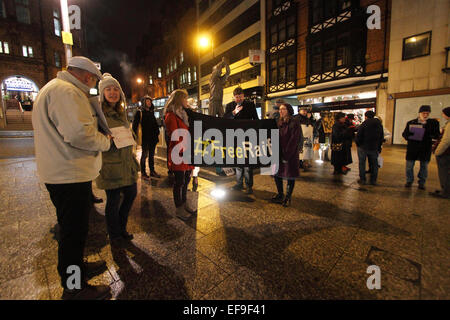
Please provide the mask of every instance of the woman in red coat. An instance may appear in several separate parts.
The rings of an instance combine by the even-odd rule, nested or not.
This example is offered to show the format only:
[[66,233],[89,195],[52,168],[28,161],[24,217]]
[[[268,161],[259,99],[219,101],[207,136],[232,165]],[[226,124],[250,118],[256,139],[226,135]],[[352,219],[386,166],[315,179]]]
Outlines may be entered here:
[[189,141],[180,136],[181,131],[175,131],[178,129],[187,130],[183,133],[188,135],[189,125],[188,115],[185,110],[189,108],[187,100],[188,94],[186,90],[176,89],[170,96],[165,106],[164,112],[165,118],[165,126],[170,142],[168,146],[168,169],[174,173],[175,181],[173,188],[173,195],[176,208],[176,214],[180,219],[185,220],[189,219],[195,212],[186,204],[187,200],[187,188],[189,183],[191,172],[194,167],[182,160],[183,152],[187,150]]

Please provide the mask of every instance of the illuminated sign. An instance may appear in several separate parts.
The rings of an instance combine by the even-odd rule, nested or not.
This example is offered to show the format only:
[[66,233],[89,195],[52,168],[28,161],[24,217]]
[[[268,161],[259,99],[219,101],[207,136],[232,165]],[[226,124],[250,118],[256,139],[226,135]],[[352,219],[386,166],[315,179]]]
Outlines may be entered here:
[[7,90],[12,91],[21,91],[32,92],[36,91],[37,93],[37,89],[34,83],[24,78],[15,77],[11,77],[3,81],[5,85]]

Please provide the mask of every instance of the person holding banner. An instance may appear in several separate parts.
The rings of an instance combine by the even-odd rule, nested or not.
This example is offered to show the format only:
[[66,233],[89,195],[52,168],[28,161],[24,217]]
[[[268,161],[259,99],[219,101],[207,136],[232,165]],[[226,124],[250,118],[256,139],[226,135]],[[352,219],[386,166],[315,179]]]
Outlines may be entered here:
[[[255,104],[249,101],[245,101],[245,97],[242,87],[238,87],[233,90],[234,101],[226,105],[226,109],[225,113],[224,118],[234,119],[238,120],[241,119],[248,119],[259,120]],[[239,168],[238,166],[236,169],[236,178],[237,182],[235,186],[233,186],[233,190],[243,190],[243,180],[244,176],[247,188],[246,193],[251,195],[253,192],[252,188],[253,184],[253,169],[249,167]]]
[[[279,108],[280,117],[277,123],[279,130],[280,156],[280,162],[278,171],[274,176],[278,194],[272,198],[272,202],[281,204],[285,207],[290,206],[292,193],[295,185],[295,180],[299,175],[299,161],[300,146],[302,139],[302,128],[298,119],[293,117],[294,111],[290,104],[285,103]],[[283,188],[283,179],[288,180],[286,194],[284,197]]]
[[191,214],[195,214],[195,210],[191,209],[187,202],[187,189],[189,184],[191,172],[195,168],[181,159],[181,162],[175,161],[173,155],[174,149],[177,145],[175,151],[181,146],[179,157],[188,149],[187,141],[184,141],[182,137],[176,138],[172,137],[173,133],[178,129],[189,130],[189,119],[186,111],[190,108],[187,101],[188,97],[187,91],[182,89],[176,89],[170,96],[164,108],[164,120],[167,133],[170,138],[168,152],[168,169],[174,173],[175,181],[173,188],[173,194],[177,217],[183,220],[188,220],[191,216]]
[[[134,150],[135,143],[125,111],[122,105],[125,100],[124,94],[118,81],[106,72],[99,84],[99,99],[108,125],[112,132],[114,141],[109,151],[103,152],[102,156],[103,162],[99,177],[96,180],[97,187],[106,191],[107,198],[105,212],[108,234],[112,246],[119,247],[124,247],[128,241],[133,239],[133,235],[128,233],[126,229],[129,213],[137,194],[137,186],[136,182],[138,178],[139,166]],[[123,194],[123,200],[121,203],[121,194]]]

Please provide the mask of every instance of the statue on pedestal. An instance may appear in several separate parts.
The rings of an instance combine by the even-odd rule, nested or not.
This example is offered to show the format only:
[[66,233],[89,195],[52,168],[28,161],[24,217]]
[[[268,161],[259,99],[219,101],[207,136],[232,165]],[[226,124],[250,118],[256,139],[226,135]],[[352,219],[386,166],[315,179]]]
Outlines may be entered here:
[[[209,110],[209,115],[214,116],[218,115],[219,117],[223,117],[224,113],[223,104],[223,89],[226,82],[230,74],[230,69],[228,64],[223,56],[222,61],[213,67],[213,68],[210,80],[210,87]],[[226,70],[225,75],[222,75],[222,70],[225,66]]]

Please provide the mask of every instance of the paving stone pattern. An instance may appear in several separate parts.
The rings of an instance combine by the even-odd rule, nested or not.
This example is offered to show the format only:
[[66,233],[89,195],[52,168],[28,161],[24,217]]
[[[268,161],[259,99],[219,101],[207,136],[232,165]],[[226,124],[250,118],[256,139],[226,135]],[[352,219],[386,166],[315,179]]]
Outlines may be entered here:
[[[199,178],[199,193],[189,192],[188,196],[198,207],[198,215],[185,223],[175,216],[171,185],[164,168],[157,167],[163,178],[150,181],[138,180],[138,194],[130,214],[128,229],[135,237],[130,246],[122,250],[112,249],[107,236],[104,215],[104,203],[93,208],[90,218],[90,228],[85,255],[89,261],[105,260],[109,270],[90,280],[90,284],[110,284],[115,299],[442,299],[450,299],[450,271],[449,201],[432,198],[427,194],[438,187],[436,166],[434,160],[430,163],[427,191],[404,188],[404,148],[387,147],[384,151],[385,163],[379,174],[379,186],[359,186],[355,153],[351,172],[345,176],[332,176],[330,163],[314,164],[314,168],[302,174],[296,183],[291,208],[284,208],[268,201],[274,194],[275,186],[271,177],[256,175],[254,181],[254,196],[229,191],[225,200],[217,201],[209,194],[217,183]],[[56,215],[45,186],[39,182],[34,158],[10,158],[0,160],[0,299],[59,299],[62,293],[56,268],[58,246],[55,233]],[[381,271],[381,290],[369,290],[366,285],[368,265],[378,265]],[[105,192],[94,187],[95,194],[106,199]],[[222,187],[230,187],[235,183],[231,177]]]

